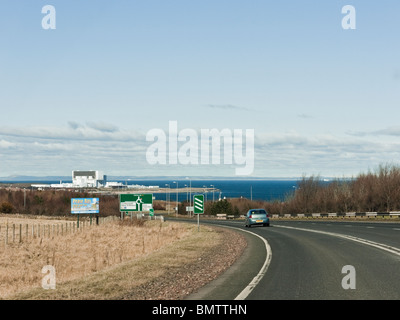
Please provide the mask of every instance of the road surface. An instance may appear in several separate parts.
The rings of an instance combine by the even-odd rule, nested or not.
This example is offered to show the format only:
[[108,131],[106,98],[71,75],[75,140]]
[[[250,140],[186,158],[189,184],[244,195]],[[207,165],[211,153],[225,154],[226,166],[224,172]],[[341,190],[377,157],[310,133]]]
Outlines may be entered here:
[[240,259],[223,275],[203,288],[198,292],[188,297],[188,299],[204,299],[215,300],[220,299],[279,300],[312,299],[322,300],[335,299],[382,299],[387,300],[400,299],[400,224],[392,223],[378,223],[342,221],[302,221],[296,220],[271,222],[271,227],[261,227],[245,228],[242,221],[204,221],[200,223],[208,223],[235,228],[244,234],[249,242],[248,248]]

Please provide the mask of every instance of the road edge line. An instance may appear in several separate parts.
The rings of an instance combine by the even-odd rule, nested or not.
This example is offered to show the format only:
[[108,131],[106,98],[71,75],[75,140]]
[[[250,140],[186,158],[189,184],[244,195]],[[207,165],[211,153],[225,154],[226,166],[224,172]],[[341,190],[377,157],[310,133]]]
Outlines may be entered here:
[[322,231],[323,230],[316,230],[303,228],[293,227],[289,226],[275,225],[275,227],[282,228],[291,229],[308,232],[312,232],[341,238],[360,243],[386,251],[396,255],[400,256],[400,249],[395,247],[380,243],[361,238],[353,236],[338,233]]
[[272,250],[267,240],[259,235],[250,231],[241,229],[236,227],[227,226],[223,226],[225,227],[238,230],[244,232],[246,232],[257,237],[262,240],[265,246],[266,250],[266,259],[263,265],[258,273],[252,280],[239,294],[234,300],[245,300],[248,296],[259,283],[266,273],[271,262],[272,258]]

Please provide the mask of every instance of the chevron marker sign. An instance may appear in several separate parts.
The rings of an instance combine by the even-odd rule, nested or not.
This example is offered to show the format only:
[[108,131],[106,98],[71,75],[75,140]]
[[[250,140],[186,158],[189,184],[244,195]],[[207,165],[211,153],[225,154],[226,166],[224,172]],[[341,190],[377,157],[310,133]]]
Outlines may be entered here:
[[194,195],[194,214],[203,214],[204,212],[204,195]]

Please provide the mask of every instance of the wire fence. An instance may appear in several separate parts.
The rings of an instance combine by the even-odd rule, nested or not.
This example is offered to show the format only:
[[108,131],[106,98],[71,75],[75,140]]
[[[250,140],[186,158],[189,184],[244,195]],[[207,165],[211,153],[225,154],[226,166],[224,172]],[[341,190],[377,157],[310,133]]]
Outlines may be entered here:
[[[0,243],[7,245],[13,243],[21,243],[31,241],[32,239],[43,238],[53,238],[58,236],[62,236],[79,232],[82,232],[87,229],[97,225],[95,220],[89,220],[83,219],[79,222],[65,221],[54,221],[53,223],[30,220],[27,222],[23,222],[17,223],[8,221],[3,219],[4,220],[0,220]],[[118,218],[111,216],[109,217],[100,217],[98,220],[98,224],[103,224]]]

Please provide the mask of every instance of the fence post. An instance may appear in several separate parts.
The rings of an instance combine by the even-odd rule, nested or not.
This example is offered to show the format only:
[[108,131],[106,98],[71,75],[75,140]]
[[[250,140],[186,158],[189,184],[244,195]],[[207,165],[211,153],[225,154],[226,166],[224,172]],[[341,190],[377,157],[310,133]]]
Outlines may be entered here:
[[23,242],[22,241],[22,225],[20,222],[19,229],[19,243]]

